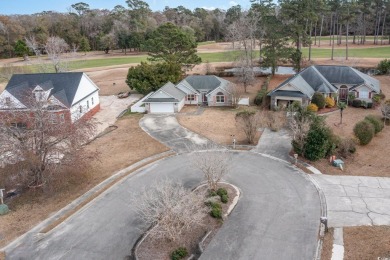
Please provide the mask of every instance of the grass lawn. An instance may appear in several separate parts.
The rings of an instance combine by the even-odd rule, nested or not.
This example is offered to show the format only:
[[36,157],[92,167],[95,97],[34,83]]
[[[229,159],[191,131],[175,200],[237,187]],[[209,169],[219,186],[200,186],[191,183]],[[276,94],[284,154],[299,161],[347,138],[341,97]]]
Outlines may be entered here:
[[[357,49],[349,48],[349,57],[372,58],[381,58],[390,56],[390,47],[378,47],[376,48],[363,48]],[[312,51],[312,58],[330,58],[332,50],[331,49],[313,48]],[[344,57],[345,55],[345,49],[334,49],[334,57]],[[309,53],[309,49],[307,48],[303,48],[303,55],[307,57]]]
[[205,41],[203,42],[198,42],[197,45],[199,46],[211,44],[216,43],[215,41]]

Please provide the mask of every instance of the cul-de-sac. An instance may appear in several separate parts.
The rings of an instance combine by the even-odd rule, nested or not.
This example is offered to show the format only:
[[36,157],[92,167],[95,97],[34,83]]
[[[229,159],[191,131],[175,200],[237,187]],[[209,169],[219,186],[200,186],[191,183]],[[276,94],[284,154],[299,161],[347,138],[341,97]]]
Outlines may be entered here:
[[15,1],[4,0],[0,9],[0,260],[112,260],[248,259],[357,260],[390,260],[390,0],[217,0],[213,1],[89,0],[80,2],[68,0],[54,2],[21,0]]

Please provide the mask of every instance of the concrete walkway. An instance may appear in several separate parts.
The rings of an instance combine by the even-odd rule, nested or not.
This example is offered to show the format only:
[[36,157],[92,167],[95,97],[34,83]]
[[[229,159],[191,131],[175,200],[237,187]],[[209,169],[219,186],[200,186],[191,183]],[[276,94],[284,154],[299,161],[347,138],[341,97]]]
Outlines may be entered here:
[[148,114],[141,119],[139,123],[141,128],[151,136],[164,144],[169,147],[173,150],[178,153],[184,153],[196,150],[203,150],[207,148],[213,147],[213,148],[217,147],[222,149],[224,148],[218,146],[208,139],[188,130],[180,125],[177,121],[175,115],[170,114],[158,115],[152,114]]
[[316,175],[310,176],[315,179],[322,189],[326,197],[328,217],[328,223],[330,227],[358,226],[363,225],[390,225],[390,178],[380,177],[346,176]]
[[291,142],[291,138],[287,129],[282,129],[278,132],[274,132],[267,128],[265,128],[261,136],[257,146],[252,150],[256,152],[266,154],[288,161],[290,161],[289,153],[292,149]]

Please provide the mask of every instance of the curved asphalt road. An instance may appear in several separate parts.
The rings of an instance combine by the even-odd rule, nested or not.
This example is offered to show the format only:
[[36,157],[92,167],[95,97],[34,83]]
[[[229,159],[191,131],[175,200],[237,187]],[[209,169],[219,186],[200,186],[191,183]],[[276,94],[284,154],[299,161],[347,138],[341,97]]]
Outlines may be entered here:
[[[288,164],[267,158],[252,152],[233,152],[233,170],[225,179],[240,188],[242,193],[239,203],[202,255],[201,259],[313,259],[316,250],[320,211],[320,203],[316,189],[306,177]],[[6,251],[7,259],[69,259],[73,260],[84,259],[123,259],[129,254],[132,247],[142,232],[142,220],[137,217],[131,204],[131,198],[152,182],[162,178],[174,179],[183,183],[188,189],[197,186],[201,180],[201,173],[190,167],[192,155],[187,153],[158,161],[130,175],[95,199],[49,233],[29,238],[17,247]],[[150,135],[166,144],[179,153],[186,152],[189,148],[198,149],[210,145],[210,141],[189,131],[179,125],[173,116],[147,116],[139,123]]]
[[[233,156],[234,167],[232,173],[226,176],[226,180],[239,187],[242,192],[242,196],[236,208],[203,254],[201,259],[312,259],[315,254],[320,212],[318,195],[313,185],[298,171],[286,164],[249,152],[235,152]],[[188,187],[195,187],[201,180],[201,174],[190,167],[191,154],[184,154],[159,161],[131,175],[121,182],[108,190],[40,240],[31,238],[30,243],[25,243],[7,253],[7,259],[123,259],[129,254],[133,245],[141,234],[142,220],[138,218],[132,208],[130,197],[152,182],[161,178],[171,178],[182,182]]]

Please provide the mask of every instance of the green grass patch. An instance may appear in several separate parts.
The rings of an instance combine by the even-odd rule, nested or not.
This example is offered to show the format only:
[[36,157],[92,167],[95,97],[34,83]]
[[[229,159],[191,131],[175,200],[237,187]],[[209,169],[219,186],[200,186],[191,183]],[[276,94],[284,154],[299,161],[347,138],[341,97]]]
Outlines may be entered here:
[[[370,58],[381,58],[390,56],[390,46],[388,47],[365,48],[353,49],[354,48],[349,48],[349,57]],[[330,58],[332,50],[330,49],[324,49],[312,48],[312,58]],[[345,57],[346,52],[345,48],[341,49],[334,49],[334,57]],[[302,51],[304,56],[308,57],[309,52],[309,48],[303,48]]]
[[99,67],[110,66],[120,65],[127,64],[139,63],[142,61],[146,61],[147,59],[147,55],[141,55],[139,56],[124,57],[116,58],[96,59],[86,60],[74,61],[70,62],[69,67],[71,70],[87,68]]

